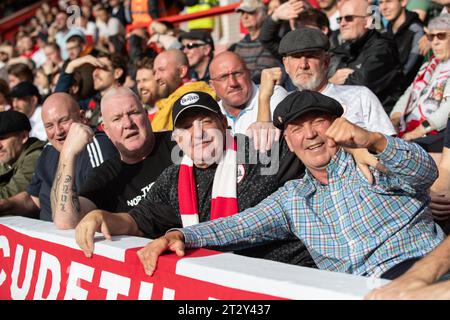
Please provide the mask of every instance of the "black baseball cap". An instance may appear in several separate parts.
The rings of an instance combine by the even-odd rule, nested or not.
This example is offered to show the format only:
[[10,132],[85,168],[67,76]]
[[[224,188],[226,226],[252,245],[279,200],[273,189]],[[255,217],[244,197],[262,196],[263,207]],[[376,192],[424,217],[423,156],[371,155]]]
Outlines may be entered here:
[[204,92],[198,91],[193,91],[195,92],[190,92],[183,95],[174,103],[172,115],[173,123],[174,128],[177,121],[182,113],[187,110],[194,108],[199,108],[207,110],[217,114],[222,114],[220,107],[215,99],[209,94]]
[[2,135],[14,132],[25,131],[31,131],[31,126],[28,117],[24,113],[17,111],[11,110],[7,110],[9,111],[0,112],[0,135]]
[[340,103],[334,99],[317,92],[308,90],[304,90],[300,91],[296,91],[290,94],[277,105],[273,115],[273,122],[274,126],[282,130],[284,129],[285,125],[303,115],[306,113],[313,111],[319,111],[340,117],[344,111]]

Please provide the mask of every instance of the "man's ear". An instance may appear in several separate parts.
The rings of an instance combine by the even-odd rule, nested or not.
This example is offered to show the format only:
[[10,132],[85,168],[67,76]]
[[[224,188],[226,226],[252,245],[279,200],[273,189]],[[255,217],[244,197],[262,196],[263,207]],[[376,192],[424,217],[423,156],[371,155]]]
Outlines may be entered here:
[[29,132],[25,130],[23,132],[22,130],[21,136],[21,140],[23,146],[29,139]]
[[292,145],[290,137],[286,132],[285,130],[283,134],[284,136],[284,137],[289,149],[293,154],[294,152],[294,148],[293,150]]
[[117,80],[123,75],[124,71],[122,68],[117,68],[115,69],[114,70],[114,79]]
[[189,70],[189,67],[185,65],[180,65],[178,69],[179,69],[180,78],[182,79],[186,78]]

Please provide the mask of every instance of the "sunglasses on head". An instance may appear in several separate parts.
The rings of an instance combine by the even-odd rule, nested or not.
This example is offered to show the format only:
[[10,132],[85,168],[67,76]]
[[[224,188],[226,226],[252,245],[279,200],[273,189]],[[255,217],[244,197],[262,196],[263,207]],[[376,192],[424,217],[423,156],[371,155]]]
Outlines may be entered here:
[[338,23],[339,25],[343,19],[346,23],[353,22],[355,18],[366,18],[366,16],[356,15],[347,15],[345,16],[336,18],[336,19]]
[[427,33],[427,37],[430,42],[432,42],[436,36],[439,40],[445,40],[447,38],[448,32],[439,32],[437,33]]
[[191,49],[200,47],[206,45],[206,43],[189,43],[185,45],[182,45],[180,49],[182,50],[187,49]]

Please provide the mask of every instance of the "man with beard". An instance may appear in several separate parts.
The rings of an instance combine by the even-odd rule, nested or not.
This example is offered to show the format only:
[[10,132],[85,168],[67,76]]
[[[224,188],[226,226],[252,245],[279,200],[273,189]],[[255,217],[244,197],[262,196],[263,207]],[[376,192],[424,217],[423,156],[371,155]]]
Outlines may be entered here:
[[153,69],[154,67],[154,59],[147,57],[143,57],[145,58],[139,60],[136,65],[136,82],[137,88],[141,102],[143,106],[147,112],[150,122],[152,121],[154,117],[157,110],[156,103],[159,99],[158,92],[158,84],[155,78]]
[[156,104],[158,109],[152,123],[152,128],[154,132],[173,130],[172,117],[172,107],[175,101],[185,93],[193,91],[200,91],[208,93],[215,99],[216,95],[206,82],[200,81],[190,82],[189,75],[189,63],[188,59],[184,53],[177,49],[170,49],[160,53],[155,59],[154,64],[154,76],[158,86],[158,95],[160,99]]
[[[41,114],[47,136],[49,143],[45,147],[38,159],[34,175],[26,191],[21,192],[7,199],[0,200],[0,215],[17,215],[38,218],[45,221],[52,221],[52,212],[50,202],[50,193],[58,164],[60,153],[65,143],[70,127],[75,124],[85,122],[84,113],[79,107],[74,99],[69,95],[65,93],[54,93],[46,99],[43,105]],[[91,170],[95,167],[99,165],[105,160],[116,155],[117,151],[106,136],[102,133],[97,133],[84,151],[80,154],[79,161],[75,167],[76,183],[78,186],[82,184]]]
[[[343,117],[362,128],[372,131],[378,131],[388,135],[394,135],[396,132],[390,121],[379,100],[369,88],[362,86],[329,84],[326,76],[331,56],[326,52],[329,48],[329,40],[320,30],[309,28],[303,28],[289,32],[280,43],[279,52],[283,57],[283,62],[287,73],[298,90],[310,90],[319,92],[340,102],[344,109]],[[275,82],[279,79],[281,72],[273,69],[263,71],[260,94],[260,107],[259,120],[269,122],[272,118],[269,113],[267,105]]]
[[74,83],[74,71],[85,64],[90,64],[94,69],[92,74],[93,88],[96,93],[92,96],[86,97],[79,101],[80,107],[86,111],[85,117],[89,122],[90,126],[95,128],[101,123],[100,108],[100,102],[101,98],[110,88],[122,86],[126,79],[127,71],[127,65],[125,60],[120,54],[112,54],[101,52],[96,57],[89,55],[84,56],[70,62],[64,71],[62,71],[54,92],[64,92],[69,93],[71,87]]

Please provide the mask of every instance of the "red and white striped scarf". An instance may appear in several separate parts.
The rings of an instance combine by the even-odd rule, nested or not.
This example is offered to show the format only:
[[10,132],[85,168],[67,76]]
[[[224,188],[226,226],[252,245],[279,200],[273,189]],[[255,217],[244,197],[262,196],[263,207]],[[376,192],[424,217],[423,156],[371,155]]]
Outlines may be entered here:
[[[234,214],[238,212],[237,195],[237,146],[235,138],[227,137],[225,149],[215,173],[212,190],[211,211],[210,219],[213,220],[222,217],[226,217]],[[178,182],[178,192],[179,206],[183,227],[194,225],[199,223],[197,196],[197,190],[193,167],[193,161],[186,155],[184,155],[180,166]]]

